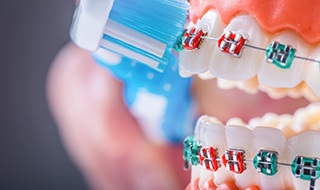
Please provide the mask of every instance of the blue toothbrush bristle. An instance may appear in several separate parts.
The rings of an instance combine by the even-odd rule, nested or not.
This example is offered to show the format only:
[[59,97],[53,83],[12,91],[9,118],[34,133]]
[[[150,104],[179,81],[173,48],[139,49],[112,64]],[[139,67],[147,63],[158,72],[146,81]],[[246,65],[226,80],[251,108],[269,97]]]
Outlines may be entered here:
[[[136,31],[160,42],[166,45],[166,52],[163,57],[158,58],[151,55],[147,52],[141,51],[137,48],[125,43],[118,42],[116,43],[145,56],[150,57],[155,60],[159,61],[160,64],[167,64],[168,58],[168,53],[174,46],[177,40],[177,38],[181,33],[184,28],[188,12],[189,6],[188,2],[185,0],[115,0],[111,11],[109,17],[109,19],[120,24]],[[104,35],[104,40],[110,40],[110,37],[108,35]],[[113,42],[116,42],[114,39]]]
[[186,1],[166,0],[115,0],[112,10],[109,17],[112,20],[146,35],[163,43],[169,46],[169,47],[173,47],[176,41],[177,36],[180,34],[184,27],[189,7],[188,3]]

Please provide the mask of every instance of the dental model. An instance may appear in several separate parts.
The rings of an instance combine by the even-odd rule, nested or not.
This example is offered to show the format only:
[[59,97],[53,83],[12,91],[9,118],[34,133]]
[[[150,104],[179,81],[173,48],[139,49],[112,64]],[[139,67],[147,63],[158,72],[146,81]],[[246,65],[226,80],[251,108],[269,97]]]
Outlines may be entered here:
[[[308,107],[299,109],[292,115],[278,115],[269,113],[261,118],[253,118],[247,123],[233,117],[224,125],[215,117],[203,116],[198,120],[194,135],[186,139],[184,155],[186,168],[191,168],[192,172],[191,183],[188,188],[209,190],[222,186],[232,189],[258,189],[273,190],[286,189],[309,190],[320,189],[320,150],[319,146],[320,140],[319,124],[320,118],[320,104],[316,102],[320,96],[320,72],[319,68],[320,18],[318,14],[320,3],[315,0],[311,0],[303,2],[296,0],[267,1],[247,0],[190,0],[191,7],[190,16],[192,22],[182,38],[183,48],[180,57],[180,74],[185,77],[197,74],[203,79],[217,78],[220,88],[229,88],[237,86],[250,93],[256,93],[258,89],[267,93],[274,98],[280,98],[286,95],[297,98],[303,96],[313,102]],[[235,183],[230,185],[230,180]]]
[[[318,15],[320,4],[317,0],[300,1],[296,0],[265,1],[259,0],[191,0],[190,18],[192,22],[183,35],[179,38],[185,22],[186,12],[189,7],[186,0],[133,0],[99,0],[94,1],[82,0],[76,12],[71,34],[73,40],[79,47],[94,51],[93,56],[97,62],[111,70],[114,75],[124,83],[124,98],[132,113],[146,130],[146,135],[157,144],[166,141],[179,142],[184,135],[188,134],[193,120],[190,90],[191,78],[181,79],[178,74],[187,78],[197,73],[203,79],[218,78],[218,85],[225,89],[236,87],[250,93],[256,93],[258,89],[267,93],[270,97],[277,98],[288,96],[295,98],[303,96],[313,102],[318,101],[320,96],[320,76],[319,65],[320,19]],[[297,110],[294,115],[277,115],[269,113],[261,118],[252,118],[248,124],[232,117],[225,126],[217,119],[206,116],[201,117],[197,124],[194,137],[186,140],[185,150],[186,167],[192,168],[191,189],[213,189],[217,186],[225,185],[232,189],[258,188],[267,190],[290,189],[320,189],[319,175],[320,139],[320,104],[313,103],[306,108]],[[181,52],[178,72],[177,57],[172,53],[172,48]],[[157,30],[144,30],[156,26],[164,26]]]

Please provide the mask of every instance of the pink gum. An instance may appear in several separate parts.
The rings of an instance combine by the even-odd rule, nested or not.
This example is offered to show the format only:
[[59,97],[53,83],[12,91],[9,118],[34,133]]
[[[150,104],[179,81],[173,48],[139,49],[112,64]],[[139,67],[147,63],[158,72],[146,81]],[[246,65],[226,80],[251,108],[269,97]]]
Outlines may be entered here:
[[265,29],[268,33],[273,34],[286,30],[292,30],[298,33],[304,40],[310,44],[315,44],[320,42],[320,18],[319,14],[320,10],[320,0],[308,0],[304,1],[298,0],[279,0],[275,1],[265,0],[190,0],[191,7],[190,14],[190,19],[195,23],[199,17],[200,18],[209,10],[215,8],[219,13],[224,23],[228,24],[234,16],[241,12],[246,12],[254,16],[259,23],[261,27]]

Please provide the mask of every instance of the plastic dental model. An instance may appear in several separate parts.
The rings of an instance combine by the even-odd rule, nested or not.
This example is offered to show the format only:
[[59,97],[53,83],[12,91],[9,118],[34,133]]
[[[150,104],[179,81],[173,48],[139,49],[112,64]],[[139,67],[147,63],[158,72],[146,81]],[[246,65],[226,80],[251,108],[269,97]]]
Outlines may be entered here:
[[[190,168],[192,172],[190,189],[214,189],[229,182],[233,183],[235,189],[250,189],[253,185],[255,189],[267,190],[290,189],[298,190],[303,189],[320,190],[320,149],[318,145],[320,141],[320,106],[318,102],[320,98],[320,75],[319,68],[320,58],[319,54],[320,46],[320,19],[317,12],[320,8],[320,2],[313,0],[309,0],[304,3],[297,0],[263,1],[248,0],[190,0],[190,24],[182,40],[182,44],[188,47],[180,52],[180,74],[185,77],[197,75],[204,80],[215,78],[220,88],[225,89],[238,88],[252,94],[262,91],[267,93],[273,99],[279,99],[288,96],[295,98],[304,97],[310,101],[310,105],[305,108],[300,108],[292,114],[283,114],[267,113],[263,116],[252,118],[246,118],[246,123],[236,118],[231,118],[223,125],[216,116],[212,117],[204,116],[199,119],[193,137],[186,138],[184,155],[185,161],[185,168]],[[206,105],[202,105],[206,111],[210,109],[210,99]],[[243,113],[247,110],[246,105],[242,106]],[[212,99],[215,98],[216,89],[212,94]],[[256,109],[265,109],[258,104]],[[221,107],[221,112],[229,112]],[[203,31],[198,33],[193,31]],[[289,107],[293,105],[284,105]]]

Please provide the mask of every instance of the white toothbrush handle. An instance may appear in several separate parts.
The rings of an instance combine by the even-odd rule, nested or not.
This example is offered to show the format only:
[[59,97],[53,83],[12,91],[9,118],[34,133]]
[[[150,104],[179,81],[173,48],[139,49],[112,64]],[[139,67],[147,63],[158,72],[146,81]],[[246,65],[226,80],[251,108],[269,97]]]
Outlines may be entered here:
[[114,0],[81,0],[74,14],[73,21],[70,32],[70,36],[73,42],[77,45],[82,48],[90,51],[94,51],[98,49],[101,40],[103,35],[104,28],[108,19],[111,10],[113,5]]

